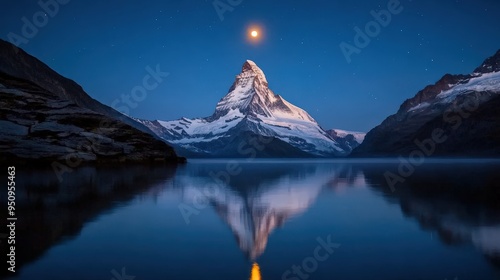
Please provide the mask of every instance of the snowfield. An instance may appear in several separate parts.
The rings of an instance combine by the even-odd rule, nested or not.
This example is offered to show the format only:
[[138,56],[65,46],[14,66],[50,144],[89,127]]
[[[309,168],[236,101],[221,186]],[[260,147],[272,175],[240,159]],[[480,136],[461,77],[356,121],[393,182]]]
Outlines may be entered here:
[[486,73],[476,77],[471,78],[467,83],[455,85],[454,87],[446,91],[441,92],[436,98],[441,99],[440,102],[447,103],[453,102],[454,99],[459,95],[468,93],[472,91],[479,92],[483,91],[487,91],[500,92],[500,72],[494,72],[492,73]]
[[[496,93],[500,93],[500,71],[498,72],[487,73],[481,74],[477,73],[473,73],[471,78],[464,84],[459,83],[454,85],[449,85],[451,88],[447,90],[443,91],[436,96],[432,103],[450,104],[460,95],[468,94],[472,92],[479,92],[490,91]],[[432,104],[428,102],[423,102],[409,109],[408,112],[416,111],[427,107]]]

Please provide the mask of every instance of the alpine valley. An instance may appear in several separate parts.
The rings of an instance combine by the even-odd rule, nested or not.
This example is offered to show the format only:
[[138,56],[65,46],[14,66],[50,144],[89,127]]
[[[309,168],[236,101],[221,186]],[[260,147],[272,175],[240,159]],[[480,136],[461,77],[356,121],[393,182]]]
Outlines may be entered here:
[[231,158],[246,157],[333,157],[346,156],[364,140],[364,133],[335,130],[326,131],[304,110],[288,102],[281,96],[274,93],[268,86],[268,82],[264,73],[253,61],[247,60],[243,65],[242,70],[229,90],[228,94],[219,101],[213,114],[209,117],[193,119],[183,118],[172,121],[152,121],[136,119],[140,123],[148,127],[160,137],[172,145],[180,155],[188,157],[227,157]]
[[[76,83],[60,75],[34,57],[6,42],[0,40],[0,92],[2,96],[0,114],[0,161],[52,161],[63,158],[69,154],[77,155],[79,160],[86,162],[128,161],[132,162],[153,161],[184,161],[176,155],[193,158],[290,158],[377,157],[412,155],[419,151],[427,156],[476,157],[494,157],[500,155],[500,51],[486,60],[469,75],[445,75],[433,85],[428,86],[403,103],[397,113],[389,117],[367,134],[336,129],[324,130],[314,118],[304,110],[290,103],[270,89],[265,74],[253,61],[247,60],[226,95],[217,104],[213,115],[203,118],[183,118],[171,121],[145,120],[129,117],[93,99]],[[86,143],[92,148],[82,152],[80,148]]]

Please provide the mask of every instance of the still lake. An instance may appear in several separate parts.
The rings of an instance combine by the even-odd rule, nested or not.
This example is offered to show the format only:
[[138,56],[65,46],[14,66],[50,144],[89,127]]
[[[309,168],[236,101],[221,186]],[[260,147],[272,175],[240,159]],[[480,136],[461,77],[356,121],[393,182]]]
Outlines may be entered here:
[[[174,168],[143,166],[108,168],[83,167],[66,175],[59,181],[52,170],[23,170],[18,166],[17,175],[16,276],[8,279],[66,279],[145,280],[164,279],[181,280],[210,279],[224,280],[249,279],[277,280],[320,279],[434,279],[439,280],[500,279],[500,160],[428,160],[391,188],[386,179],[386,173],[400,174],[398,160],[191,160],[188,164]],[[6,241],[0,244],[5,259]],[[0,277],[11,276],[4,268]],[[5,220],[5,212],[0,217]]]

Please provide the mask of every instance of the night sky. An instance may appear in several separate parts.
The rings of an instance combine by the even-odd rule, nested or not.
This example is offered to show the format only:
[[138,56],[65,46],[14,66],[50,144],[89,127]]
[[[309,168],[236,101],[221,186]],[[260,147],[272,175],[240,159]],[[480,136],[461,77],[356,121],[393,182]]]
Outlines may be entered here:
[[[227,5],[240,3],[219,16],[211,0],[111,1],[93,1],[71,0],[53,16],[47,15],[47,24],[39,29],[37,34],[19,46],[49,65],[53,69],[83,86],[89,95],[108,105],[142,83],[148,66],[170,73],[157,88],[149,92],[147,98],[129,111],[132,116],[148,119],[172,120],[182,117],[204,117],[212,114],[216,104],[227,92],[246,59],[254,60],[265,73],[272,90],[294,104],[308,111],[325,129],[336,128],[363,131],[368,131],[398,109],[400,104],[428,84],[435,82],[446,73],[469,73],[486,58],[494,54],[500,47],[500,0],[470,0],[401,0],[402,11],[391,19],[359,54],[353,54],[351,63],[347,62],[339,46],[343,42],[354,45],[355,26],[362,28],[374,18],[369,12],[387,8],[389,0],[339,1],[277,1],[223,0],[219,2]],[[42,10],[37,1],[3,1],[0,13],[0,37],[8,41],[10,32],[22,35],[23,16],[32,21],[34,13]],[[248,28],[253,25],[260,26],[261,32],[258,42],[248,40]]]

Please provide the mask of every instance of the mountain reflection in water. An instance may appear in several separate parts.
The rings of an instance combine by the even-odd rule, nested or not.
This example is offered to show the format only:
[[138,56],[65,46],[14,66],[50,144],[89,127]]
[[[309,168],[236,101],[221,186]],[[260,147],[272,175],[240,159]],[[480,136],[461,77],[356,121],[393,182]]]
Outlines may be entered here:
[[[496,171],[500,165],[462,162],[456,163],[431,161],[431,163],[416,169],[415,173],[398,186],[396,190],[392,192],[384,176],[387,171],[397,173],[398,164],[392,162],[374,163],[339,162],[332,164],[298,164],[281,162],[278,169],[271,163],[261,163],[257,166],[243,166],[242,173],[235,176],[226,184],[218,184],[217,193],[206,195],[210,203],[232,230],[241,250],[250,260],[254,260],[264,253],[269,236],[276,228],[281,227],[290,219],[305,212],[315,201],[322,191],[342,192],[347,188],[370,188],[381,195],[391,203],[400,203],[401,211],[408,217],[418,221],[422,229],[435,231],[443,243],[451,244],[471,243],[491,260],[497,263],[500,251],[500,175]],[[178,178],[176,186],[181,188],[183,199],[192,204],[204,191],[204,187],[213,183],[214,179],[205,175],[222,169],[223,165],[211,164],[191,170],[187,179]]]
[[[17,279],[31,279],[37,275],[39,279],[66,279],[37,263],[63,268],[68,254],[80,257],[91,254],[85,250],[100,236],[114,236],[117,225],[126,229],[119,236],[141,236],[141,239],[102,239],[99,257],[83,257],[84,263],[72,262],[71,271],[78,271],[82,279],[111,278],[105,274],[129,264],[127,271],[135,271],[138,279],[200,279],[211,269],[224,272],[224,279],[247,277],[250,268],[250,279],[261,279],[261,268],[266,279],[279,279],[282,273],[305,258],[317,245],[313,243],[318,235],[333,233],[335,240],[343,245],[332,257],[332,263],[322,266],[323,271],[314,275],[314,279],[330,279],[334,274],[341,279],[361,279],[388,275],[387,279],[408,279],[404,273],[394,269],[374,270],[368,263],[380,268],[387,253],[369,249],[377,243],[370,244],[372,236],[385,232],[397,237],[403,223],[418,224],[421,231],[428,231],[439,238],[425,245],[433,251],[408,253],[398,246],[420,246],[422,240],[407,232],[397,240],[389,240],[381,248],[394,251],[401,265],[430,268],[428,272],[418,270],[425,279],[445,268],[426,266],[425,259],[441,251],[441,247],[474,246],[472,253],[464,253],[469,259],[449,269],[460,270],[467,276],[482,271],[481,278],[490,279],[482,266],[467,268],[474,254],[486,256],[486,265],[498,273],[500,266],[500,170],[498,162],[471,162],[429,161],[421,166],[392,192],[384,176],[387,171],[397,173],[398,162],[373,160],[301,161],[260,160],[250,163],[244,161],[236,162],[242,171],[226,180],[214,180],[214,175],[226,170],[227,160],[197,160],[175,169],[168,167],[86,168],[76,170],[62,182],[57,181],[52,171],[19,171],[16,185],[19,222],[16,231],[18,256],[17,267],[22,273]],[[195,215],[190,216],[191,224],[186,224],[178,208],[180,204],[199,205],[200,195],[208,204]],[[385,211],[403,213],[403,219],[380,225],[359,217],[372,217],[364,213],[376,213],[375,219],[389,217]],[[91,223],[98,228],[92,231],[96,235],[80,242],[81,233]],[[232,254],[236,244],[244,256],[240,260]],[[355,267],[356,263],[364,260],[364,271]],[[64,254],[66,246],[77,246]],[[126,254],[126,261],[114,259]],[[83,263],[99,267],[90,270]],[[374,201],[381,202],[377,208],[372,208]],[[47,254],[56,244],[59,249]],[[0,247],[4,252],[6,243],[2,241]],[[384,210],[382,205],[393,206]],[[6,218],[2,211],[0,218]]]
[[[17,271],[22,270],[24,264],[35,260],[43,255],[52,246],[77,237],[85,225],[93,220],[140,195],[146,195],[154,197],[161,193],[168,181],[175,174],[175,167],[169,166],[140,166],[114,167],[85,167],[74,170],[65,174],[60,182],[52,169],[44,169],[28,170],[18,166],[16,173],[16,214],[19,218],[16,224],[16,261]],[[0,242],[0,252],[6,252],[7,242]],[[6,197],[2,196],[0,201],[6,205]],[[0,276],[6,276],[6,270],[1,270]],[[1,210],[0,217],[4,220],[5,213]]]
[[207,199],[221,217],[229,226],[233,232],[241,250],[250,260],[256,260],[265,250],[269,235],[278,227],[282,227],[287,220],[306,211],[315,201],[320,192],[327,188],[339,189],[347,187],[362,187],[366,186],[361,170],[355,170],[348,166],[309,166],[281,163],[278,168],[270,168],[264,164],[257,166],[244,166],[242,173],[231,178],[228,184],[219,184],[215,187],[216,191],[206,192],[206,186],[213,186],[213,178],[204,176],[218,169],[211,165],[191,173],[185,178],[177,178],[176,183],[182,193],[183,199],[189,204],[194,205],[201,195]]

